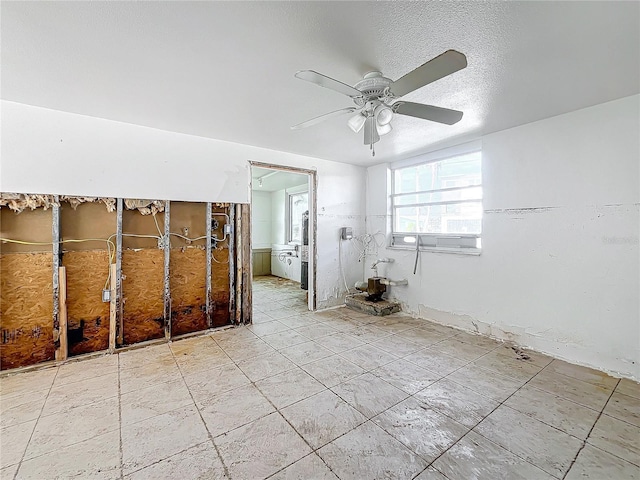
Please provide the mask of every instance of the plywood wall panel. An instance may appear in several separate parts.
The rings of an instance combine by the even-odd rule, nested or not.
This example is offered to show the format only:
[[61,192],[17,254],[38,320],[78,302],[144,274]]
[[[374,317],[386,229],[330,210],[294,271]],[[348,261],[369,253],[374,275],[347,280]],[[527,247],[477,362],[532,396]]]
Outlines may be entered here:
[[54,359],[55,349],[53,337],[52,253],[15,253],[0,255],[0,369],[6,369],[20,367]]
[[206,316],[206,253],[204,249],[195,247],[181,249],[173,248],[170,253],[170,279],[171,301],[171,324],[173,336],[202,330],[209,328]]
[[122,268],[123,314],[124,344],[131,344],[153,339],[162,338],[164,334],[163,300],[164,278],[164,251],[160,249],[145,249],[141,250],[124,250],[122,257]]
[[227,325],[231,323],[229,311],[230,293],[230,286],[229,277],[230,273],[229,262],[229,251],[227,247],[228,243],[224,242],[219,249],[214,249],[212,253],[212,312],[212,326],[217,327]]
[[95,251],[74,251],[65,253],[63,257],[63,264],[66,268],[67,286],[67,313],[68,323],[69,355],[75,355],[108,349],[109,323],[109,303],[102,302],[102,292],[109,273],[109,259],[106,249]]

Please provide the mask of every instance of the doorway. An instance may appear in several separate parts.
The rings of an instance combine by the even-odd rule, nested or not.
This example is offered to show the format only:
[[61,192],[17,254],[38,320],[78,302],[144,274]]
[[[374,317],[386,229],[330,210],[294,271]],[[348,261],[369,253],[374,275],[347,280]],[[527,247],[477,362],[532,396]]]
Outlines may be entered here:
[[315,262],[316,182],[315,171],[251,162],[251,239],[252,261],[252,283],[254,310],[277,317],[308,312],[315,310],[316,300]]

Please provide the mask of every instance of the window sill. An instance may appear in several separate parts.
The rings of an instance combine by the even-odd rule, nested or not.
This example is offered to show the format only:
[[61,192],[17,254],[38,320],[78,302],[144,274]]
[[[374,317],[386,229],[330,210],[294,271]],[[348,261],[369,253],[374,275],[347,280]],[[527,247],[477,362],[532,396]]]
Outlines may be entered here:
[[[455,248],[437,247],[420,247],[419,251],[422,252],[443,253],[463,255],[480,256],[482,251],[481,249],[466,248],[466,249]],[[417,248],[408,246],[387,246],[386,248],[389,250],[407,251],[411,251],[415,252]]]

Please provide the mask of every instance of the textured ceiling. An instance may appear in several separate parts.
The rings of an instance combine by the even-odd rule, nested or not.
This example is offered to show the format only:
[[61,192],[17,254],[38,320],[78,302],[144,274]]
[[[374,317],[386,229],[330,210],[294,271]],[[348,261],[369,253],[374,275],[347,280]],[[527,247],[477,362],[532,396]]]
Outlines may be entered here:
[[[285,2],[1,2],[2,99],[152,127],[362,165],[403,158],[457,139],[484,134],[637,93],[640,88],[640,2]],[[293,78],[298,69],[313,69],[352,85],[365,73],[376,69],[394,80],[449,48],[466,53],[469,67],[403,98],[465,111],[463,121],[450,127],[398,115],[393,122],[394,130],[376,145],[377,155],[372,158],[361,137],[346,128],[346,117],[332,119],[323,124],[300,131],[289,131],[289,126],[321,114],[350,105],[350,98]]]

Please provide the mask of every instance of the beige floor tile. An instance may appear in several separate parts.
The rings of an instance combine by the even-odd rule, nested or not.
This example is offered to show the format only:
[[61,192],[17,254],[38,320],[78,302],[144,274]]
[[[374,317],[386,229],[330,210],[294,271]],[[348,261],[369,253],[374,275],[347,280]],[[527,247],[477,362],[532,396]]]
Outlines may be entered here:
[[416,399],[426,406],[435,409],[462,424],[470,428],[474,426],[498,406],[497,402],[481,395],[463,386],[444,378],[426,388],[415,395]]
[[264,336],[262,339],[269,344],[274,348],[278,350],[303,343],[308,342],[309,338],[305,337],[294,330],[286,330],[288,331],[281,332],[274,334]]
[[640,428],[607,415],[601,415],[587,440],[588,443],[592,445],[635,464],[640,466]]
[[57,382],[55,383],[48,396],[42,412],[42,416],[64,413],[76,407],[93,403],[112,397],[117,397],[118,393],[118,372],[116,372],[97,377],[76,382],[68,383],[62,385],[56,386]]
[[341,352],[340,355],[355,364],[366,370],[372,370],[392,362],[398,360],[399,356],[393,355],[370,344],[365,344],[365,345],[349,350]]
[[189,375],[203,371],[206,371],[212,368],[233,363],[231,359],[222,348],[215,344],[209,337],[204,337],[209,340],[207,344],[195,347],[193,351],[183,350],[174,352],[175,359],[178,366],[183,375]]
[[580,480],[589,479],[598,480],[609,479],[613,480],[617,479],[640,480],[640,466],[632,464],[620,458],[587,444],[581,451],[574,464],[565,478],[567,480]]
[[336,475],[332,473],[323,461],[314,453],[310,454],[269,478],[273,480],[337,480]]
[[311,453],[311,449],[287,422],[276,412],[215,439],[216,444],[224,462],[227,466],[231,478],[246,479],[263,479],[275,473]]
[[159,366],[157,364],[147,363],[139,367],[124,369],[120,371],[120,390],[121,394],[126,393],[151,386],[179,380],[182,378],[180,371],[175,362],[171,364]]
[[274,319],[268,316],[268,314],[258,309],[254,306],[252,313],[252,323],[255,325],[275,321]]
[[500,479],[517,480],[551,480],[555,478],[547,473],[472,431],[443,455],[435,461],[433,466],[445,474],[447,478],[454,479],[494,480]]
[[462,360],[434,350],[427,348],[404,357],[407,360],[417,365],[444,376],[449,374],[468,363],[468,362]]
[[283,308],[275,308],[269,310],[268,315],[277,320],[294,316],[301,315],[294,310],[287,308],[281,307]]
[[280,352],[292,361],[299,366],[319,360],[326,357],[332,356],[333,352],[312,341],[300,344],[280,350]]
[[459,359],[467,363],[475,360],[485,355],[491,351],[491,349],[470,343],[466,343],[455,337],[444,340],[430,347],[431,350],[438,351]]
[[370,324],[383,331],[390,334],[395,334],[411,329],[415,328],[415,324],[412,322],[407,322],[404,318],[400,317],[384,316],[386,317],[378,317],[375,321]]
[[501,406],[481,422],[474,430],[490,440],[540,468],[550,474],[560,478],[567,472],[583,442],[576,438],[540,422],[530,417],[505,406]]
[[184,377],[184,380],[195,401],[200,403],[211,397],[250,383],[249,378],[234,364],[229,364],[207,370],[190,375]]
[[220,459],[211,442],[208,440],[204,442],[167,458],[159,462],[137,471],[125,477],[126,480],[162,480],[185,479],[219,480],[228,479],[225,475],[224,468]]
[[367,422],[318,450],[318,454],[341,480],[381,480],[410,479],[426,468],[428,464],[422,459],[380,428],[371,422]]
[[50,453],[22,462],[16,479],[31,479],[35,480],[48,479],[68,479],[72,478],[113,479],[120,477],[120,440],[118,431],[114,431],[88,439],[76,444],[57,449]]
[[619,383],[616,389],[617,392],[640,399],[640,383],[627,379],[622,379]]
[[303,315],[296,314],[296,315],[279,319],[280,322],[286,325],[290,328],[296,328],[308,326],[319,322],[313,318],[313,314],[309,314]]
[[272,350],[272,352],[239,362],[238,366],[251,381],[256,381],[296,368],[296,365],[279,352]]
[[109,374],[117,373],[118,369],[118,355],[112,355],[108,354],[103,356],[84,359],[70,362],[60,366],[54,383],[54,387],[74,382],[82,381]]
[[338,355],[334,355],[311,363],[306,364],[300,367],[324,385],[329,388],[356,377],[364,373],[365,370],[342,357]]
[[252,385],[247,385],[209,398],[198,407],[211,435],[215,437],[272,413],[275,409],[256,387]]
[[326,324],[322,323],[315,323],[317,324],[309,325],[304,327],[300,327],[296,329],[297,332],[313,340],[319,339],[328,335],[337,333],[337,330]]
[[608,415],[640,427],[640,399],[623,394],[615,391],[609,400],[603,412]]
[[371,420],[396,439],[430,463],[465,434],[468,428],[433,409],[425,408],[424,404],[413,398],[409,398],[385,411]]
[[122,395],[120,400],[121,406],[121,421],[123,426],[131,424],[183,407],[192,406],[193,401],[184,381],[182,379],[133,391]]
[[418,328],[428,331],[435,332],[445,335],[447,337],[458,335],[466,332],[462,332],[461,330],[434,322],[427,319],[421,319],[424,321],[418,325]]
[[331,390],[369,419],[403,400],[408,397],[408,394],[370,373],[369,372],[334,387]]
[[424,346],[413,342],[404,337],[397,335],[390,335],[372,343],[372,345],[394,355],[402,357],[418,351],[424,348]]
[[381,330],[371,325],[363,325],[349,331],[349,335],[353,336],[364,343],[371,343],[380,340],[385,337],[391,335],[391,333]]
[[19,466],[19,462],[14,464],[6,467],[0,467],[0,480],[13,480]]
[[495,351],[495,353],[513,359],[521,358],[516,352],[516,350],[525,353],[528,358],[526,361],[540,367],[546,367],[553,359],[553,358],[543,354],[525,349],[521,349],[513,344],[505,343],[499,346]]
[[504,356],[499,354],[494,351],[487,354],[474,362],[478,366],[497,372],[499,374],[519,380],[524,382],[527,381],[540,372],[541,367],[525,360],[519,360]]
[[26,451],[25,459],[29,459],[40,455],[54,451],[62,447],[81,442],[102,434],[119,429],[119,408],[117,396],[102,401],[77,407],[71,411],[61,414],[56,414],[44,417],[40,417]]
[[343,318],[336,318],[326,319],[321,319],[324,324],[329,326],[339,332],[347,333],[361,325],[361,323],[356,320],[350,320]]
[[434,468],[430,466],[413,480],[449,480],[443,474]]
[[282,323],[276,320],[272,321],[273,322],[255,324],[248,327],[253,333],[260,337],[263,337],[267,335],[271,335],[275,334],[289,330],[289,327]]
[[341,399],[331,391],[326,390],[283,409],[281,413],[304,439],[310,444],[313,449],[317,449],[365,422],[367,418]]
[[418,366],[406,360],[400,359],[380,367],[370,372],[388,383],[412,395],[425,388],[440,379],[441,375]]
[[240,345],[246,341],[256,340],[257,338],[246,326],[235,326],[237,327],[227,328],[213,332],[210,336],[218,345],[224,349],[233,345]]
[[273,352],[274,350],[270,345],[257,337],[253,339],[248,338],[240,342],[221,345],[228,356],[235,362],[240,362],[244,360],[251,359],[260,355]]
[[340,353],[351,349],[359,347],[364,345],[364,343],[355,337],[343,332],[338,332],[316,339],[314,342],[336,353]]
[[296,368],[277,375],[271,376],[255,383],[256,387],[279,409],[308,397],[325,389],[326,387],[300,368]]
[[582,366],[571,364],[561,360],[555,359],[547,366],[546,370],[568,376],[590,383],[594,385],[603,387],[607,389],[614,389],[618,382],[618,379],[610,376],[603,372]]
[[208,434],[196,409],[192,406],[171,411],[134,424],[122,427],[122,445],[123,473],[126,475],[208,440]]
[[161,344],[142,348],[138,348],[118,353],[119,361],[119,366],[120,370],[132,368],[139,368],[143,366],[150,365],[154,366],[159,369],[166,367],[171,367],[175,365],[175,361],[170,348],[168,344]]
[[592,409],[601,410],[607,401],[611,393],[611,390],[563,375],[544,370],[530,381],[528,385],[559,396]]
[[0,466],[7,467],[11,465],[18,464],[22,458],[34,430],[36,424],[36,420],[34,420],[0,429]]
[[525,386],[517,392],[504,403],[506,405],[518,411],[581,439],[585,439],[598,418],[599,412],[529,386]]
[[454,335],[452,338],[458,341],[462,341],[466,343],[482,347],[488,350],[493,350],[503,345],[501,341],[482,335],[456,330],[454,328]]
[[520,380],[509,377],[503,376],[492,370],[485,369],[474,364],[469,364],[450,374],[448,378],[483,395],[498,401],[503,401],[519,389],[525,382],[525,380]]
[[37,391],[50,389],[58,370],[58,367],[50,367],[39,370],[15,374],[0,378],[0,393],[3,399],[16,395],[25,395]]
[[397,333],[397,337],[405,338],[409,341],[417,344],[423,347],[423,348],[431,346],[440,342],[452,336],[452,334],[447,334],[431,330],[417,327],[419,328],[410,329]]
[[5,398],[4,395],[0,400],[0,428],[2,428],[37,419],[41,412],[48,394],[50,390],[39,390],[29,394],[9,396]]

